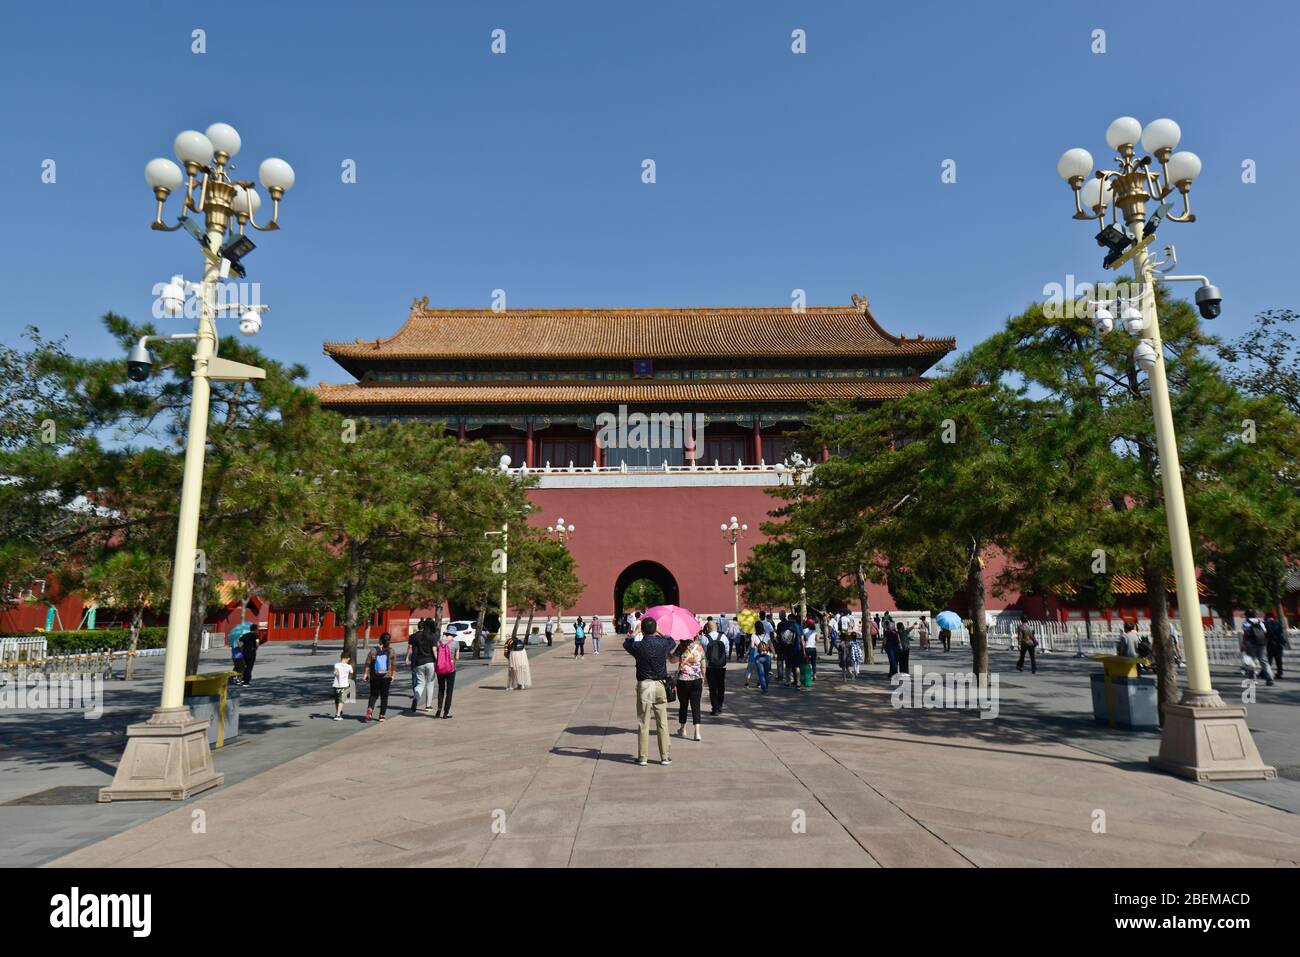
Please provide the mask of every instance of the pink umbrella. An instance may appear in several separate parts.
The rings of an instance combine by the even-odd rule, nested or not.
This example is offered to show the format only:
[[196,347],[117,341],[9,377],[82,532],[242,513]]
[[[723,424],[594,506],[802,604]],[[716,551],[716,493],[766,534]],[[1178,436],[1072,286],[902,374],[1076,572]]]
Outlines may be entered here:
[[702,626],[689,610],[673,605],[660,605],[647,609],[645,616],[655,620],[659,631],[666,636],[678,641],[690,640],[698,634]]

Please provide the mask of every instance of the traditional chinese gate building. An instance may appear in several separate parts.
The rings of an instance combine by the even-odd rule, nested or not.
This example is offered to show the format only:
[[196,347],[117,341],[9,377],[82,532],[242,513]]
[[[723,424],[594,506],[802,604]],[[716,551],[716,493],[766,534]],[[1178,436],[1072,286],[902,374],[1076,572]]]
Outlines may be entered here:
[[[511,460],[511,467],[537,473],[540,485],[529,494],[541,510],[533,519],[541,526],[562,518],[577,529],[569,544],[586,589],[572,613],[609,615],[615,609],[616,593],[637,577],[658,582],[668,600],[707,614],[733,610],[731,552],[718,527],[734,515],[751,527],[740,556],[762,538],[757,528],[776,503],[764,491],[783,479],[776,466],[786,459],[790,438],[819,400],[834,398],[869,406],[926,387],[925,372],[956,347],[953,339],[910,338],[885,332],[862,297],[845,306],[660,309],[436,309],[417,299],[405,324],[390,337],[326,343],[324,351],[357,381],[317,388],[323,405],[341,413],[374,419],[442,422],[453,434],[496,444]],[[703,422],[703,432],[656,449],[635,441],[601,442],[598,416],[643,416]],[[873,588],[873,607],[894,607],[886,590]]]

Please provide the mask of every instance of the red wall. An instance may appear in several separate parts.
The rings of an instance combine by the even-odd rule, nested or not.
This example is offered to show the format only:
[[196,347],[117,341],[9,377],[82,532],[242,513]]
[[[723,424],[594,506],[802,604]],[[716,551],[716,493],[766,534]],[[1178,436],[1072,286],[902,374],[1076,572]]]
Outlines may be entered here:
[[[681,606],[702,613],[732,612],[734,605],[732,574],[723,574],[723,566],[732,560],[731,546],[718,527],[733,515],[750,527],[748,535],[739,541],[739,559],[743,565],[753,545],[765,539],[757,529],[780,503],[760,487],[747,486],[693,487],[623,487],[534,489],[528,494],[541,511],[533,516],[531,523],[543,528],[562,518],[576,530],[568,545],[586,587],[575,609],[565,609],[566,614],[610,616],[613,609],[615,583],[620,573],[631,564],[647,559],[665,566],[677,580]],[[874,611],[895,607],[885,586],[869,584],[869,600]]]

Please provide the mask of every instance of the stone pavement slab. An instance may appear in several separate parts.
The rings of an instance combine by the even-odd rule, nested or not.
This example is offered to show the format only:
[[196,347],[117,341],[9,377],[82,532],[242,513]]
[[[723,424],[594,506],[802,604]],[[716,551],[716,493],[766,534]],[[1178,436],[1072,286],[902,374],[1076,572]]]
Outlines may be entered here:
[[455,720],[443,721],[420,715],[376,724],[191,802],[207,811],[207,833],[193,834],[188,804],[60,858],[55,864],[75,866],[772,866],[1295,866],[1300,855],[1300,818],[1283,810],[1152,771],[1143,762],[1104,753],[1108,735],[1040,709],[1042,686],[1004,688],[1003,717],[988,722],[972,712],[895,710],[883,675],[874,670],[855,683],[825,672],[811,691],[741,689],[740,668],[730,667],[726,714],[705,719],[702,742],[672,736],[672,766],[636,767],[633,663],[611,641],[609,653],[575,660],[563,654],[535,655],[533,689],[507,692],[501,667],[486,668],[478,683],[457,690]]

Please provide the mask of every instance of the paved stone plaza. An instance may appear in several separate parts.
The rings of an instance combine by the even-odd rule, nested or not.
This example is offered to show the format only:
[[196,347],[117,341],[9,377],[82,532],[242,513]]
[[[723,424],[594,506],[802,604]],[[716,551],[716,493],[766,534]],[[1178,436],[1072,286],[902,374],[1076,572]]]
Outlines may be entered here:
[[[1259,784],[1256,799],[1158,774],[1145,767],[1157,736],[1120,734],[1089,723],[1084,675],[1092,664],[1054,657],[1039,676],[1018,675],[1005,651],[993,655],[1002,679],[1001,716],[984,722],[971,712],[894,710],[883,674],[845,685],[833,665],[807,695],[776,687],[766,695],[741,689],[740,666],[730,666],[727,714],[705,720],[702,743],[673,737],[671,767],[635,765],[634,668],[615,640],[602,655],[573,661],[570,647],[558,646],[533,656],[533,689],[507,692],[504,667],[465,663],[451,722],[400,714],[381,725],[309,719],[310,736],[286,714],[280,738],[296,740],[301,754],[259,771],[251,756],[277,738],[272,729],[251,737],[242,757],[247,774],[231,775],[238,748],[216,758],[228,784],[180,806],[73,807],[85,834],[99,817],[121,815],[109,836],[53,861],[69,866],[566,866],[1003,866],[1285,866],[1300,863],[1300,817],[1283,809],[1295,804],[1295,780]],[[1289,761],[1294,692],[1282,681],[1250,713],[1266,715],[1277,730],[1256,730],[1266,760]],[[913,658],[927,667],[969,667],[968,650]],[[300,686],[298,709],[319,717],[329,710],[309,688]],[[204,811],[206,833],[194,833],[195,810]],[[303,654],[274,649],[300,669]],[[1105,813],[1105,833],[1093,833],[1098,810]],[[313,677],[330,658],[309,659]],[[1226,672],[1215,684],[1232,687]]]

